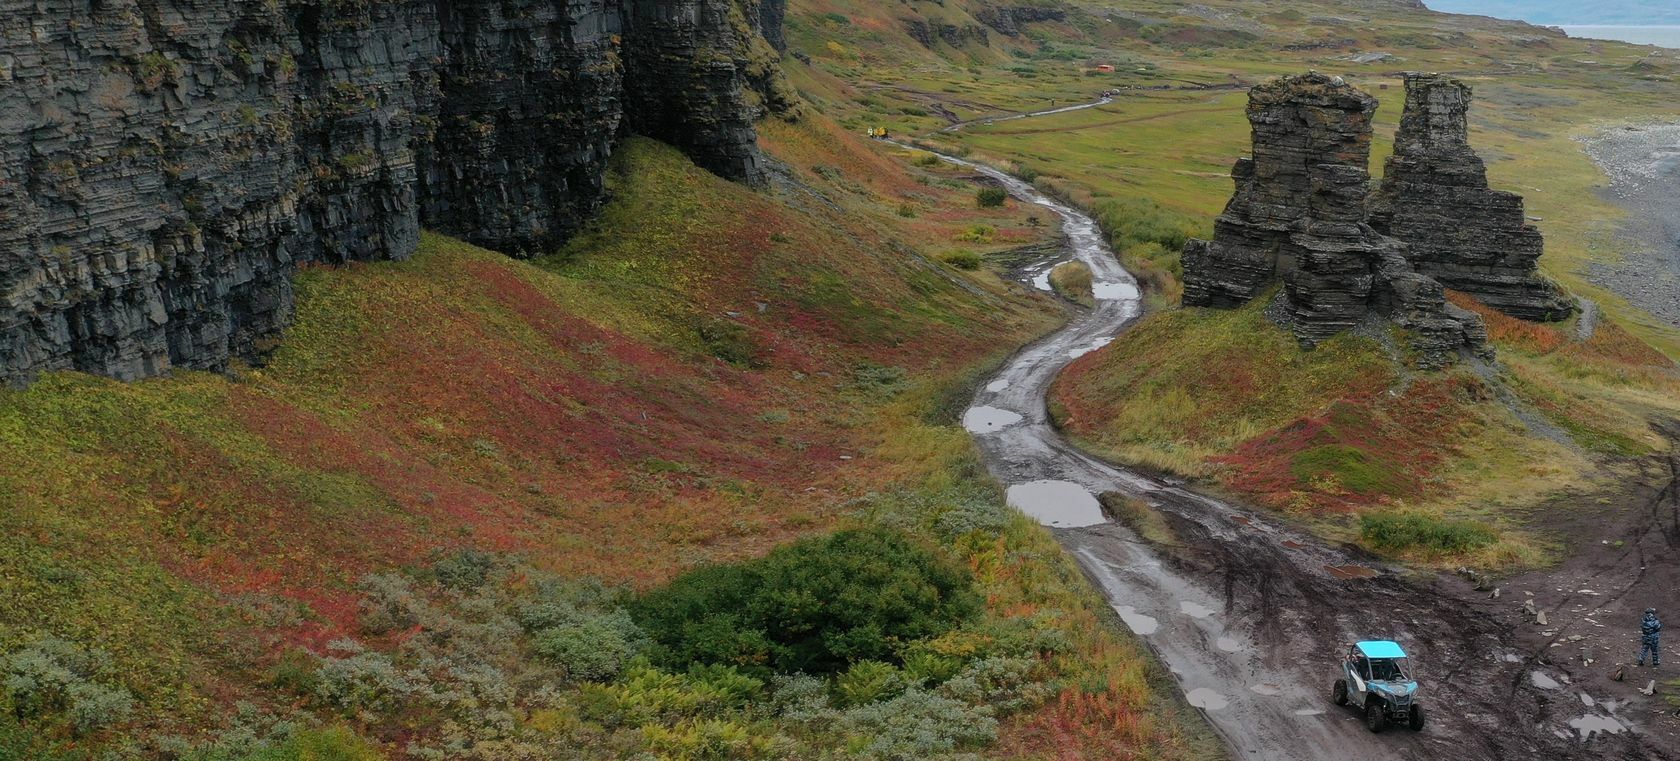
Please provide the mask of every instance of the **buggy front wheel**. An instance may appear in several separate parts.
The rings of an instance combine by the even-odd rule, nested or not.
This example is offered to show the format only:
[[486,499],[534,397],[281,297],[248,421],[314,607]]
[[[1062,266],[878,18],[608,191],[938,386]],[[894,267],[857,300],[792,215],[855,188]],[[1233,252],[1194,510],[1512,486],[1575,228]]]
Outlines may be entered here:
[[1424,712],[1420,705],[1413,705],[1410,710],[1408,725],[1411,730],[1416,731],[1420,731],[1424,728],[1425,722]]
[[1386,716],[1381,702],[1377,700],[1370,700],[1365,704],[1366,724],[1371,733],[1381,733],[1386,726]]

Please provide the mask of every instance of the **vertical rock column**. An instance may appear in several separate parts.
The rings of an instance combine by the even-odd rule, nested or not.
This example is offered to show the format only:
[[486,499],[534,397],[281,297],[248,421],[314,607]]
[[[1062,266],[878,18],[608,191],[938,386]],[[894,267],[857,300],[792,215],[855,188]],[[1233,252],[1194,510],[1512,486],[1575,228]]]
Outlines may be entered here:
[[1445,302],[1440,284],[1414,271],[1407,262],[1405,243],[1378,233],[1367,220],[1372,117],[1378,102],[1344,82],[1316,74],[1272,80],[1251,90],[1248,113],[1253,130],[1253,157],[1239,160],[1232,172],[1238,189],[1217,222],[1213,241],[1190,241],[1184,253],[1185,305],[1233,308],[1251,301],[1281,278],[1285,322],[1305,347],[1351,328],[1374,312],[1410,330],[1419,366],[1440,367],[1453,362],[1461,349],[1485,351],[1485,336],[1478,318]]
[[1405,81],[1407,99],[1393,154],[1386,162],[1384,180],[1372,203],[1372,225],[1410,245],[1407,257],[1416,268],[1452,289],[1463,291],[1510,315],[1529,320],[1562,320],[1574,312],[1573,302],[1536,270],[1545,245],[1541,233],[1526,221],[1522,196],[1490,189],[1484,164],[1468,143],[1467,117],[1473,92],[1467,84],[1439,75],[1407,74]]

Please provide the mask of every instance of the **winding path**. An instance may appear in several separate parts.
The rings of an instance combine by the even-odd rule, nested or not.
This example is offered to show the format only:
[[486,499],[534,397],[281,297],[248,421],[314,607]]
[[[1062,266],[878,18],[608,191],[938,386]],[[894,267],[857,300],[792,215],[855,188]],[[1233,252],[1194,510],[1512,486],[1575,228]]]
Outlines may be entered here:
[[[942,154],[943,159],[994,179],[1019,200],[1046,208],[1061,217],[1070,255],[1092,269],[1096,304],[1058,331],[1024,348],[978,393],[963,423],[975,436],[993,474],[1008,487],[1009,502],[1051,528],[1124,621],[1168,666],[1191,704],[1202,710],[1236,758],[1311,760],[1373,755],[1412,759],[1671,758],[1677,751],[1656,747],[1609,703],[1571,688],[1568,669],[1546,663],[1546,653],[1519,650],[1517,627],[1525,625],[1507,602],[1488,601],[1452,578],[1407,578],[1351,548],[1336,548],[1255,512],[1089,456],[1065,440],[1049,421],[1045,398],[1057,374],[1075,359],[1108,343],[1142,313],[1137,282],[1117,261],[1092,218],[991,167]],[[1349,640],[1392,637],[1406,645],[1423,682],[1422,698],[1431,722],[1420,734],[1398,729],[1372,737],[1352,710],[1334,707],[1327,696],[1338,658]],[[1096,495],[1112,491],[1146,502],[1165,515],[1179,543],[1174,547],[1151,546],[1125,526],[1106,520]]]

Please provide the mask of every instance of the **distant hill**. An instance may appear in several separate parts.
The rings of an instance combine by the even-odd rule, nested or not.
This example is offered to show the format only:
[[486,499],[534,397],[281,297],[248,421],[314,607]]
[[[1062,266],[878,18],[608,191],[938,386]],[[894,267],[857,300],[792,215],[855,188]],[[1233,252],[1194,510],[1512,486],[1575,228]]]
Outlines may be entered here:
[[1680,25],[1680,5],[1670,0],[1603,0],[1596,2],[1581,0],[1425,0],[1429,8],[1444,12],[1482,15],[1521,20],[1544,25]]

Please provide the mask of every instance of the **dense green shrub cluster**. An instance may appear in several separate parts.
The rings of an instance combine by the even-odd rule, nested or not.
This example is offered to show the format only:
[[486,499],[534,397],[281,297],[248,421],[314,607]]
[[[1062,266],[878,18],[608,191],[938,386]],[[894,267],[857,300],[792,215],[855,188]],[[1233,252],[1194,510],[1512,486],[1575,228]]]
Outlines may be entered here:
[[1364,512],[1360,517],[1360,536],[1365,543],[1378,550],[1392,552],[1415,550],[1441,554],[1459,554],[1474,551],[1491,545],[1498,541],[1498,536],[1490,527],[1473,521],[1445,519],[1425,513],[1409,511]]
[[737,565],[708,567],[691,572],[636,602],[631,611],[655,643],[651,651],[657,663],[679,666],[691,663],[731,664],[755,673],[836,673],[859,661],[899,662],[902,649],[911,643],[947,632],[973,617],[981,607],[966,570],[939,557],[900,534],[880,529],[850,530],[781,547],[762,559]]
[[72,643],[54,638],[44,638],[0,658],[0,676],[4,706],[17,719],[38,719],[63,721],[79,736],[126,719],[132,710],[134,701],[129,692],[108,676],[109,658],[101,651],[84,649]]
[[994,208],[1003,206],[1008,198],[1008,193],[1001,187],[986,186],[979,189],[976,194],[977,205],[982,208]]

